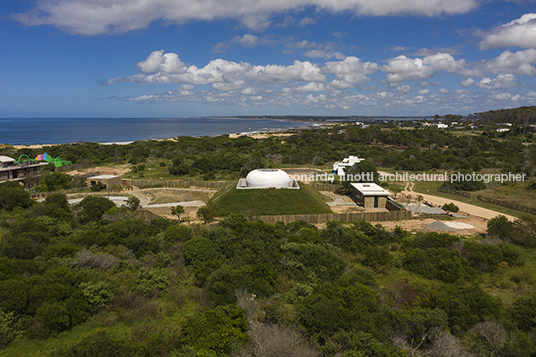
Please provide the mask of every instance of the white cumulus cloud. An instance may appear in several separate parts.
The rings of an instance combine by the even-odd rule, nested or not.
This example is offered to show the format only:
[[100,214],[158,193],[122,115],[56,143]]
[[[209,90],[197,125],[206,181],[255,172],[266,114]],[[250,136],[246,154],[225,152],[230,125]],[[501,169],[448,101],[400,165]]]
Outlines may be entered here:
[[381,70],[387,73],[386,83],[398,83],[406,80],[419,81],[431,78],[436,75],[439,71],[454,72],[460,72],[465,66],[465,59],[456,60],[449,54],[442,53],[424,57],[425,58],[416,58],[412,59],[402,55],[388,60],[388,64],[382,67]]
[[159,72],[172,73],[183,73],[185,65],[180,59],[178,55],[174,53],[164,53],[164,49],[159,51],[154,51],[150,54],[146,60],[138,63],[137,64],[138,69],[143,73],[155,73]]
[[517,85],[517,79],[515,75],[511,74],[499,74],[496,78],[492,79],[487,77],[484,78],[479,82],[475,84],[478,88],[484,89],[495,90],[493,89],[512,88]]
[[493,29],[488,33],[483,36],[483,41],[478,45],[481,50],[499,47],[511,47],[532,48],[536,48],[536,13],[528,13],[519,18],[499,27]]
[[[312,63],[308,61],[295,61],[287,65],[275,64],[256,65],[246,62],[237,62],[216,58],[200,66],[185,64],[178,54],[161,50],[154,51],[136,65],[138,72],[130,76],[112,78],[102,84],[107,85],[123,82],[146,84],[177,83],[178,89],[161,93],[119,98],[126,101],[163,103],[176,102],[197,102],[212,105],[272,105],[286,107],[297,105],[313,108],[335,109],[366,108],[386,108],[394,113],[401,108],[412,108],[421,112],[460,111],[474,112],[480,110],[479,106],[495,98],[506,105],[532,105],[536,99],[533,94],[523,94],[529,87],[520,85],[516,76],[519,72],[528,75],[533,73],[532,64],[536,59],[536,48],[515,52],[506,51],[495,58],[466,65],[464,59],[456,60],[449,54],[436,54],[419,58],[409,58],[404,56],[388,59],[386,65],[370,62],[363,62],[360,58],[349,56],[341,60],[328,60],[323,63]],[[459,84],[465,89],[450,88],[432,79],[441,70],[461,77]],[[372,83],[371,78],[377,72],[385,72],[388,78],[382,83]],[[415,85],[438,86],[433,90],[426,88],[417,89],[402,82],[406,80],[415,81]],[[303,47],[313,46],[311,42],[293,42],[302,43]]]
[[468,87],[474,84],[475,82],[475,80],[471,78],[468,78],[459,83],[464,87]]
[[309,84],[296,86],[294,89],[295,90],[299,93],[304,93],[317,92],[325,90],[324,84],[315,82],[310,82]]
[[331,61],[326,63],[323,70],[326,73],[335,74],[335,79],[332,83],[332,85],[340,89],[353,87],[356,84],[365,84],[369,79],[367,75],[375,73],[379,68],[378,64],[371,62],[363,62],[357,57],[350,56],[341,61]]
[[502,53],[497,57],[490,60],[483,60],[470,64],[469,68],[464,71],[465,74],[471,76],[482,76],[489,73],[495,74],[496,73],[511,73],[519,75],[525,75],[532,76],[536,75],[536,69],[532,64],[536,63],[536,49],[528,49],[519,51],[513,53],[507,50]]
[[188,66],[183,63],[177,54],[160,51],[153,51],[146,60],[138,63],[137,65],[141,73],[130,76],[113,78],[101,84],[108,85],[123,82],[131,82],[145,84],[179,83],[200,85],[213,84],[215,88],[224,89],[238,87],[242,88],[245,84],[239,81],[246,81],[268,83],[286,83],[290,81],[317,82],[323,82],[325,77],[320,66],[307,61],[296,61],[291,65],[268,65],[264,66],[258,65],[254,66],[244,62],[239,63],[222,59],[214,59],[200,69],[194,65]]
[[[476,8],[479,3],[475,0],[423,0],[417,1],[379,0],[258,0],[254,1],[236,0],[138,0],[134,1],[118,0],[42,0],[36,2],[33,9],[27,12],[12,15],[13,18],[27,25],[51,25],[73,34],[91,35],[124,33],[145,28],[155,21],[161,21],[168,24],[183,23],[194,20],[235,19],[248,28],[259,30],[267,28],[270,24],[270,16],[294,10],[299,11],[306,7],[321,9],[336,13],[348,11],[361,15],[379,16],[396,15],[440,16],[446,14],[456,14],[465,13]],[[301,26],[313,23],[314,19],[305,18],[300,21]]]

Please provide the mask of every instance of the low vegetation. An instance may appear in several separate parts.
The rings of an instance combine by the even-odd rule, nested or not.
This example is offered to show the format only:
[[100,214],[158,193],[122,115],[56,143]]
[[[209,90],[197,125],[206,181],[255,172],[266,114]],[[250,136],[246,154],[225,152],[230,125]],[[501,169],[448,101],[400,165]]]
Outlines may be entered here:
[[[363,221],[344,225],[333,221],[321,229],[303,222],[269,224],[249,221],[241,214],[232,214],[210,228],[202,225],[187,226],[167,219],[141,220],[127,207],[117,208],[104,197],[86,199],[76,206],[70,206],[62,193],[50,196],[42,203],[34,203],[20,187],[2,184],[0,190],[0,343],[2,356],[226,356],[239,357],[262,356],[369,356],[390,357],[443,355],[470,356],[530,356],[536,352],[533,332],[536,327],[536,259],[533,253],[534,222],[512,223],[500,216],[489,222],[487,236],[467,238],[441,233],[411,233],[399,228],[391,232]],[[12,197],[23,198],[13,205]]]
[[[330,213],[320,194],[302,184],[300,190],[236,190],[233,185],[217,193],[198,214],[207,225],[186,225],[180,221],[164,219],[142,220],[135,214],[140,202],[133,199],[120,209],[103,196],[88,196],[72,207],[64,194],[54,194],[37,204],[17,182],[0,184],[0,345],[2,356],[112,356],[145,357],[226,356],[233,357],[288,356],[394,357],[415,356],[536,356],[536,222],[528,216],[513,223],[500,216],[489,221],[487,234],[466,238],[444,233],[410,233],[400,228],[390,231],[363,221],[344,224],[330,221],[323,229],[303,222],[269,224],[247,220],[252,216],[270,214]],[[406,130],[394,125],[372,125],[364,130],[352,125],[298,132],[292,136],[260,139],[227,136],[139,142],[126,145],[70,144],[44,148],[49,153],[77,163],[111,164],[128,162],[136,178],[235,179],[256,168],[295,165],[324,167],[349,155],[361,155],[372,165],[393,170],[472,170],[536,174],[535,135],[527,130],[533,107],[509,111],[481,113],[484,130],[458,134],[434,129]],[[43,191],[70,186],[62,175],[50,174],[39,189]],[[514,123],[510,132],[496,133],[493,126],[506,117]],[[37,154],[35,150],[6,148],[4,155]],[[536,185],[525,182],[521,195],[531,195]],[[177,206],[173,212],[182,218],[184,207]],[[481,192],[485,187],[463,187]],[[427,190],[433,187],[417,185],[416,189]],[[214,216],[227,216],[214,223]]]

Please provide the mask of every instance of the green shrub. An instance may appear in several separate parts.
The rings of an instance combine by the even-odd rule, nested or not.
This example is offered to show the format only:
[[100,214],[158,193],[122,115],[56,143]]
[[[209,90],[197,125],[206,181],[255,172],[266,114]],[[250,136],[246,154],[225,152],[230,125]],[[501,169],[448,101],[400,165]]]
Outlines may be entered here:
[[14,312],[6,312],[0,309],[0,349],[4,348],[10,343],[17,338],[22,337],[22,332],[20,329],[19,323],[14,316]]
[[12,181],[14,182],[5,182],[0,185],[0,210],[3,209],[10,211],[17,207],[27,208],[31,206],[34,202],[30,197],[29,193],[25,191],[23,187],[18,182]]
[[97,221],[101,219],[105,212],[114,207],[116,207],[115,203],[105,197],[97,196],[86,196],[77,206],[82,209],[79,213],[79,218],[81,223],[85,224],[93,221]]
[[67,346],[63,346],[51,353],[51,357],[70,357],[74,356],[81,357],[93,357],[97,356],[114,357],[131,357],[136,355],[137,350],[136,345],[129,342],[127,338],[118,336],[104,328],[97,328],[81,338],[81,339]]
[[59,172],[53,172],[48,174],[40,181],[39,186],[39,190],[44,192],[45,191],[56,191],[68,189],[72,188],[72,183],[71,178],[69,175]]
[[214,309],[199,313],[187,319],[182,325],[183,329],[181,335],[181,339],[184,345],[189,346],[198,351],[208,350],[219,356],[229,353],[233,347],[236,348],[246,343],[248,339],[247,333],[248,329],[247,322],[242,310],[234,305],[229,305],[225,306],[218,306]]
[[83,292],[84,296],[93,312],[97,311],[101,308],[109,304],[114,296],[108,284],[104,281],[100,281],[96,283],[82,283],[80,286]]

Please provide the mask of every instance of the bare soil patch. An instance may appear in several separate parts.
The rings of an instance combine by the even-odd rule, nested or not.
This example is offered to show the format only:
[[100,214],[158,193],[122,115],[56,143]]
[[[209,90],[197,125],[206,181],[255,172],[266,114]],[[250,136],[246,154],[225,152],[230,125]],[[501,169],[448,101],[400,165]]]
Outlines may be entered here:
[[[194,207],[184,206],[185,212],[181,216],[181,220],[187,222],[193,223],[197,223],[201,222],[197,217],[197,211],[199,207]],[[153,207],[148,206],[145,209],[162,217],[174,220],[177,220],[177,216],[171,214],[171,207]]]
[[330,207],[334,213],[358,213],[364,210],[362,207],[356,206],[330,206]]
[[[372,225],[379,224],[388,230],[394,230],[398,226],[410,232],[434,232],[435,230],[426,226],[438,220],[433,218],[420,219],[401,221],[375,222],[370,222]],[[472,225],[474,228],[470,229],[460,230],[450,233],[466,236],[471,236],[483,233],[485,233],[487,228],[487,221],[478,217],[470,217],[468,218],[456,219],[448,222],[458,222]]]
[[64,173],[77,176],[88,175],[88,174],[95,175],[123,175],[131,171],[131,166],[133,165],[127,164],[120,164],[113,167],[101,166],[93,167],[89,167],[84,169],[80,169],[68,171],[64,171]]
[[156,188],[154,189],[148,189],[140,190],[139,192],[149,197],[150,199],[150,204],[160,204],[191,201],[207,200],[213,195],[215,191],[202,191],[182,189],[172,188]]

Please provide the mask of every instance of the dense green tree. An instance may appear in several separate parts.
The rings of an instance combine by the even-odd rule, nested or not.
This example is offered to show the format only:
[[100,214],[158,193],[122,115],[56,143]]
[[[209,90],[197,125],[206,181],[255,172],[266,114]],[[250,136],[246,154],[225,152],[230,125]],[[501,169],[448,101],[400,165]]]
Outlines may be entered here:
[[197,212],[197,216],[202,219],[204,223],[208,223],[214,220],[216,213],[217,208],[215,204],[211,204],[199,208]]
[[44,202],[46,207],[45,214],[54,218],[63,219],[71,219],[72,217],[69,203],[65,194],[58,193],[46,197]]
[[451,202],[452,203],[445,204],[441,207],[444,211],[456,213],[459,211],[459,207],[453,203]]
[[135,196],[128,196],[130,197],[126,200],[125,205],[129,210],[134,211],[135,211],[141,207],[140,204],[140,199]]
[[509,237],[512,232],[513,228],[513,224],[503,215],[498,216],[491,219],[487,222],[487,231],[489,235],[496,236],[501,239],[505,239]]
[[39,191],[56,191],[68,189],[72,187],[72,181],[70,176],[66,174],[59,172],[52,172],[52,173],[45,175],[43,179],[39,182]]
[[185,211],[184,207],[180,205],[172,207],[171,208],[171,214],[176,215],[179,222],[181,221],[180,217]]
[[181,335],[181,339],[184,344],[192,347],[202,355],[203,351],[212,351],[216,356],[220,356],[229,353],[233,347],[238,347],[246,343],[248,339],[247,331],[248,329],[246,320],[242,310],[234,305],[228,305],[226,306],[218,306],[214,309],[199,313],[187,319],[183,325]]
[[216,260],[222,258],[215,246],[213,242],[207,238],[201,236],[197,236],[189,240],[184,244],[183,248],[185,259],[187,265],[198,266],[208,261],[212,260]]
[[364,285],[358,284],[343,288],[329,283],[324,283],[318,285],[314,292],[310,295],[302,299],[299,305],[300,317],[300,323],[311,333],[318,334],[326,338],[332,335],[338,331],[353,330],[374,333],[377,331],[375,326],[376,314],[379,310],[379,302],[378,297],[372,289]]
[[92,221],[97,221],[101,219],[105,212],[114,207],[116,205],[110,200],[105,197],[99,196],[87,196],[77,205],[81,210],[78,215],[80,222],[84,224],[88,223]]
[[536,294],[530,294],[528,295],[523,295],[516,299],[509,310],[509,312],[513,320],[520,329],[528,332],[533,331],[536,327]]
[[31,200],[30,196],[24,189],[19,182],[13,182],[5,182],[0,185],[0,210],[5,209],[9,211],[13,210],[15,207],[19,207],[28,208],[33,204],[33,200]]
[[450,331],[455,334],[461,334],[477,323],[486,319],[499,317],[503,311],[503,306],[500,299],[490,296],[476,284],[467,286],[461,285],[447,285],[439,289],[430,289],[420,294],[416,301],[416,306],[426,308],[443,310],[448,315],[448,323]]

